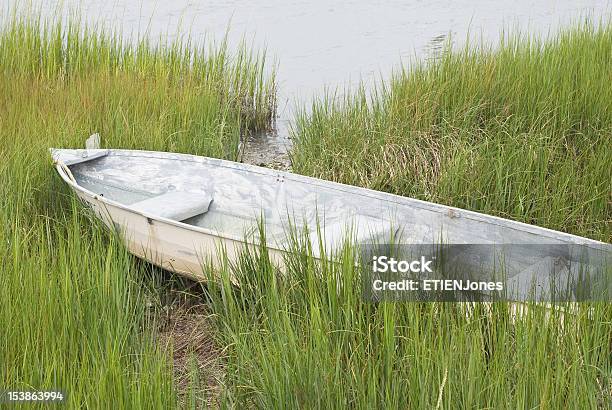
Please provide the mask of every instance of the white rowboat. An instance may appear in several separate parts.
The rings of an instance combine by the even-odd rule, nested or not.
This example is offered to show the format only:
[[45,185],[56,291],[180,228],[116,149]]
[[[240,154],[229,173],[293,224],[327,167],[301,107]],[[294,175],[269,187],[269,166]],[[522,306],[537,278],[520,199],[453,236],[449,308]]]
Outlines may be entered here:
[[231,259],[249,242],[247,231],[256,231],[258,217],[264,222],[269,250],[273,260],[281,261],[287,242],[287,229],[289,217],[298,229],[308,228],[316,239],[317,222],[321,225],[325,246],[331,248],[338,246],[347,233],[349,224],[354,241],[367,242],[375,238],[383,239],[401,231],[401,243],[433,243],[442,238],[448,244],[569,244],[592,250],[610,252],[609,244],[552,230],[456,208],[371,190],[229,161],[176,153],[91,148],[87,149],[51,149],[57,172],[83,202],[89,205],[106,224],[121,233],[130,252],[154,264],[197,280],[204,279],[202,261],[214,259],[221,243]]

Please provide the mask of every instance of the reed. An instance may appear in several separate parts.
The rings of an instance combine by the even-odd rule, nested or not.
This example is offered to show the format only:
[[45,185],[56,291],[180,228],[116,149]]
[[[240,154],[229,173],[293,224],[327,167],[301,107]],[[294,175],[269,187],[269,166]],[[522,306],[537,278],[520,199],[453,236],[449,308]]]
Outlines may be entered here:
[[[156,313],[147,306],[162,286],[150,267],[128,255],[118,239],[100,226],[73,198],[52,169],[47,147],[81,147],[85,136],[100,131],[107,146],[184,152],[235,159],[240,134],[269,127],[274,113],[274,75],[265,75],[264,56],[241,50],[232,54],[223,43],[210,49],[195,48],[190,39],[162,45],[124,40],[115,33],[85,28],[75,19],[66,25],[11,14],[0,29],[0,240],[0,387],[12,389],[65,389],[69,408],[138,408],[199,407],[207,400],[195,387],[201,384],[195,366],[185,402],[179,402],[168,358],[155,339]],[[362,299],[360,276],[353,262],[357,248],[348,244],[338,252],[339,264],[316,261],[306,243],[298,240],[290,246],[282,273],[270,263],[265,244],[211,275],[203,288],[224,354],[224,378],[217,402],[223,407],[488,408],[606,408],[611,405],[612,373],[612,308],[610,304],[580,304],[569,316],[532,305],[518,319],[511,304],[368,303]],[[543,43],[527,39],[506,39],[496,51],[467,49],[461,53],[447,53],[437,62],[407,69],[379,88],[371,99],[363,91],[340,101],[322,100],[296,120],[295,168],[300,172],[492,213],[609,241],[610,92],[611,29],[584,25]]]
[[[160,284],[148,265],[135,262],[116,237],[110,235],[77,204],[53,170],[48,147],[82,147],[86,136],[98,131],[107,147],[172,151],[235,159],[241,134],[269,127],[274,113],[274,76],[266,74],[264,54],[253,54],[243,48],[231,53],[225,43],[197,48],[189,38],[155,45],[145,40],[130,41],[113,32],[83,26],[74,18],[65,23],[12,12],[3,16],[0,25],[0,211],[0,301],[0,385],[1,389],[34,390],[62,389],[67,395],[68,408],[167,408],[179,405],[169,355],[155,339],[156,313],[146,306]],[[190,395],[191,404],[201,406],[202,393],[195,391]]]
[[289,247],[282,272],[271,264],[265,244],[258,249],[246,250],[236,265],[211,275],[205,288],[217,326],[220,344],[226,346],[226,387],[221,398],[223,406],[240,408],[553,408],[605,408],[612,403],[612,364],[610,357],[612,326],[612,305],[608,303],[587,303],[570,306],[572,314],[563,313],[562,309],[551,310],[534,303],[525,304],[521,314],[513,303],[370,303],[362,298],[361,270],[354,263],[358,248],[348,242],[334,257],[339,263],[323,262],[314,258],[308,241],[297,241]]

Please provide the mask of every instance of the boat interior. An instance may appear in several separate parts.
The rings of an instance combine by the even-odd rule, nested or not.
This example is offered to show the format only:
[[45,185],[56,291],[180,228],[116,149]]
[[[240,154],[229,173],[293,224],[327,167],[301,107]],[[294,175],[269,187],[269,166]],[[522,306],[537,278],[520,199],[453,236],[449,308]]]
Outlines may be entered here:
[[259,236],[258,223],[264,223],[266,239],[276,241],[279,245],[287,241],[290,235],[307,233],[311,240],[321,234],[329,246],[337,246],[348,237],[360,243],[382,240],[386,242],[399,231],[384,214],[380,203],[364,201],[364,197],[344,192],[341,196],[331,188],[311,185],[298,181],[287,180],[284,175],[256,168],[245,169],[240,166],[233,166],[224,161],[191,161],[179,156],[150,156],[133,154],[127,151],[105,155],[100,155],[88,160],[69,165],[69,170],[78,185],[98,195],[122,204],[138,212],[154,217],[159,217],[211,230],[221,235],[240,237],[252,235]]

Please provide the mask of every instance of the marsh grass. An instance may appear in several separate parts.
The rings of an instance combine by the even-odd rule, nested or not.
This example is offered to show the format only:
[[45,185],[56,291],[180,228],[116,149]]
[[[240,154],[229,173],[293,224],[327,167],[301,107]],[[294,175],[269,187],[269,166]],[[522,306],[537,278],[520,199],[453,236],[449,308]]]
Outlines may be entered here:
[[406,68],[368,94],[363,90],[338,98],[332,94],[314,102],[311,110],[298,115],[294,129],[293,165],[296,172],[496,215],[606,241],[612,239],[612,209],[610,205],[612,146],[612,26],[586,22],[543,40],[505,33],[497,48],[468,46],[456,52],[448,50],[429,63],[416,63]]
[[362,296],[361,270],[354,263],[358,248],[348,243],[333,258],[338,264],[314,259],[309,240],[294,242],[286,253],[283,271],[273,267],[265,244],[258,249],[245,250],[237,265],[210,276],[206,289],[211,301],[210,308],[219,329],[220,344],[226,346],[226,388],[220,397],[224,405],[242,408],[607,408],[612,402],[612,364],[610,360],[612,306],[608,303],[571,305],[572,315],[564,314],[562,309],[548,309],[533,303],[526,304],[518,316],[515,304],[506,302],[484,303],[368,303]]
[[[55,173],[49,156],[48,147],[82,147],[88,135],[99,131],[106,147],[184,152],[231,159],[236,158],[240,134],[269,127],[274,113],[274,76],[265,76],[264,57],[241,49],[231,54],[224,43],[209,47],[197,47],[188,39],[156,45],[144,40],[129,42],[116,33],[85,27],[77,20],[48,21],[15,13],[4,14],[0,27],[0,243],[0,301],[0,386],[4,389],[37,390],[63,389],[70,408],[167,408],[177,405],[177,391],[168,355],[155,340],[155,316],[145,308],[160,284],[151,270],[128,255],[118,239],[109,234],[81,208]],[[189,401],[201,406],[201,392],[192,388]]]
[[[163,287],[153,269],[129,256],[124,247],[77,204],[51,167],[47,147],[80,147],[91,132],[101,132],[106,146],[184,152],[235,159],[240,133],[268,127],[274,110],[274,79],[263,75],[264,58],[241,51],[233,55],[224,47],[195,51],[186,41],[159,47],[145,42],[129,43],[116,34],[84,29],[76,23],[63,25],[13,15],[0,32],[0,255],[0,384],[3,389],[65,389],[69,408],[134,408],[201,407],[207,399],[197,390],[203,383],[193,355],[183,363],[190,388],[180,404],[169,358],[153,337],[156,314],[147,313],[147,305]],[[511,304],[390,303],[372,304],[362,300],[359,274],[354,264],[355,247],[345,245],[334,264],[315,260],[306,240],[292,243],[282,275],[271,262],[265,244],[217,272],[205,287],[207,307],[215,322],[218,345],[223,347],[224,377],[217,401],[223,406],[276,408],[314,407],[489,408],[605,408],[611,406],[611,304],[582,304],[569,316],[532,306],[517,320]],[[344,105],[317,104],[311,115],[299,118],[296,168],[302,172],[504,215],[599,238],[608,238],[605,176],[609,142],[609,71],[599,69],[610,63],[610,30],[584,28],[560,36],[556,42],[526,51],[524,42],[499,54],[473,51],[446,56],[439,65],[405,73],[379,91],[380,99],[367,102],[363,94],[351,97]]]

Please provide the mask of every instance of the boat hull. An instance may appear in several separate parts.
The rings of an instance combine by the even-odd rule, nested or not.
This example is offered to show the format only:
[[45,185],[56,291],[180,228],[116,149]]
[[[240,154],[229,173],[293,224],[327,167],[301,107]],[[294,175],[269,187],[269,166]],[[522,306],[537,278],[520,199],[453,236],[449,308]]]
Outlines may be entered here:
[[[101,179],[110,186],[123,178],[133,184],[147,182],[147,172],[162,174],[167,187],[186,189],[185,179],[192,178],[196,185],[206,186],[215,198],[207,215],[232,208],[235,202],[258,198],[251,206],[257,212],[264,211],[279,219],[289,206],[298,206],[311,214],[308,222],[312,227],[320,223],[324,226],[323,233],[329,240],[324,220],[319,221],[318,205],[329,205],[321,215],[331,215],[337,220],[350,220],[356,215],[367,222],[379,217],[387,232],[391,225],[400,226],[403,233],[400,239],[401,243],[422,244],[433,243],[439,240],[449,244],[559,244],[576,245],[589,250],[609,252],[609,244],[560,232],[469,211],[385,193],[243,164],[183,154],[120,150],[51,150],[58,173],[82,201],[87,204],[108,227],[120,234],[131,253],[156,265],[196,280],[206,280],[206,267],[219,268],[224,256],[233,261],[246,246],[258,246],[257,238],[212,229],[192,223],[185,223],[138,210],[136,206],[120,202],[79,184],[70,170],[82,166],[81,172],[93,178],[97,172],[106,173],[108,180]],[[281,266],[286,248],[281,241],[269,240],[267,245],[272,261]],[[327,249],[316,249],[315,237],[315,257],[323,256],[338,247],[338,239]],[[173,170],[182,168],[184,173],[173,177]],[[231,201],[222,202],[227,195],[235,195]],[[160,162],[166,163],[165,168],[157,166]],[[234,179],[239,187],[232,189]]]

